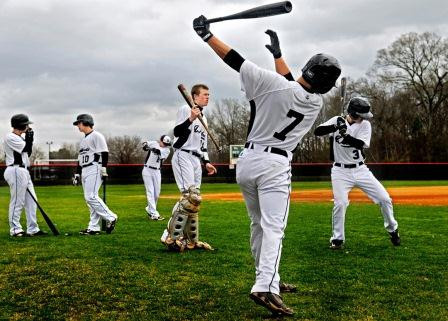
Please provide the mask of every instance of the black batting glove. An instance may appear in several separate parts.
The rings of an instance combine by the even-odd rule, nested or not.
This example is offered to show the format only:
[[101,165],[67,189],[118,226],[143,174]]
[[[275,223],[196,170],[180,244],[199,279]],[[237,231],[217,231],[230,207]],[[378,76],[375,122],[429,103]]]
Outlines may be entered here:
[[264,32],[268,35],[269,35],[271,43],[270,45],[268,44],[264,46],[271,52],[275,59],[281,58],[282,54],[281,53],[278,36],[277,35],[275,31],[269,29]]
[[337,118],[336,129],[341,130],[341,129],[343,130],[347,130],[347,126],[344,118],[340,116]]
[[31,128],[29,129],[25,132],[25,142],[27,142],[32,143],[34,140],[34,132]]
[[201,15],[193,20],[193,28],[196,32],[201,38],[204,42],[206,42],[214,35],[210,32],[209,28],[211,24],[207,23],[207,19],[205,16]]

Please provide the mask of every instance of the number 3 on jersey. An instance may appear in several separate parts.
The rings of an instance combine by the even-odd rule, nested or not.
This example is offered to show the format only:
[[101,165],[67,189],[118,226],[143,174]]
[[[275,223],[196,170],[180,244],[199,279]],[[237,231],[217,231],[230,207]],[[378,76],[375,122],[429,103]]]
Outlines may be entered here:
[[286,140],[286,135],[290,132],[303,120],[304,116],[304,115],[291,109],[290,109],[287,114],[286,116],[289,118],[295,118],[291,123],[282,130],[279,132],[275,132],[273,136],[278,139],[282,141]]

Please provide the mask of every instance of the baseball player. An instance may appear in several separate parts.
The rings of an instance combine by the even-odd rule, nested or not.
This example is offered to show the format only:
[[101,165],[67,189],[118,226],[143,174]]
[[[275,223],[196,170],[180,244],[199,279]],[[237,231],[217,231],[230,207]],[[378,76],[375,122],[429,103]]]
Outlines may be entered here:
[[117,215],[112,212],[98,195],[102,182],[102,178],[107,177],[108,149],[104,136],[93,129],[94,123],[93,117],[88,114],[79,114],[73,124],[78,127],[79,131],[85,134],[84,138],[81,140],[78,158],[78,167],[73,179],[73,184],[77,185],[82,177],[82,184],[84,192],[84,196],[90,211],[90,221],[88,227],[80,231],[80,235],[96,235],[100,234],[100,220],[103,219],[106,221],[106,233],[109,234],[114,230],[117,220]]
[[202,174],[201,160],[203,162],[209,175],[216,174],[217,170],[210,162],[207,150],[207,133],[198,118],[201,115],[205,124],[207,124],[205,116],[201,113],[208,104],[209,98],[209,88],[203,84],[197,84],[192,87],[191,92],[195,105],[192,109],[187,104],[178,109],[174,131],[174,144],[173,142],[174,153],[171,161],[174,174],[177,185],[182,195],[180,201],[175,204],[168,225],[161,238],[162,243],[166,245],[170,250],[177,251],[183,251],[185,248],[190,249],[200,248],[212,250],[211,246],[205,242],[199,241],[199,226],[198,219],[199,205],[201,201],[200,189]]
[[[29,156],[31,156],[34,137],[34,133],[28,124],[32,124],[27,115],[21,114],[13,115],[11,119],[12,132],[7,134],[4,139],[4,148],[6,156],[5,160],[7,167],[4,173],[4,177],[10,187],[10,193],[11,197],[9,207],[9,215],[10,235],[14,237],[33,236],[40,236],[49,234],[39,229],[36,216],[36,204],[29,192],[37,199],[32,181],[28,169],[30,165]],[[27,234],[25,234],[20,223],[21,212],[25,207],[27,226]],[[23,139],[22,135],[26,136]]]
[[314,134],[318,136],[330,134],[330,158],[334,162],[331,172],[331,176],[334,199],[334,205],[332,213],[332,235],[330,239],[330,249],[342,249],[345,241],[345,213],[349,204],[348,193],[356,186],[365,192],[375,203],[379,205],[384,219],[384,227],[389,233],[391,241],[395,246],[400,245],[400,236],[398,230],[398,224],[394,217],[392,201],[388,193],[382,185],[373,175],[365,164],[365,156],[363,150],[369,147],[371,136],[371,123],[367,120],[374,116],[370,111],[370,103],[362,97],[354,97],[349,102],[347,111],[348,113],[345,117],[335,116],[316,128]]
[[251,222],[251,249],[255,262],[256,278],[249,297],[275,314],[292,315],[294,311],[284,304],[279,294],[282,289],[278,272],[283,238],[288,216],[291,185],[291,165],[292,153],[302,138],[310,129],[322,107],[323,102],[321,95],[329,91],[334,85],[341,72],[338,61],[329,55],[319,54],[312,57],[302,70],[302,76],[295,81],[290,81],[277,73],[263,69],[243,57],[212,34],[204,16],[200,16],[193,21],[194,30],[229,66],[240,74],[241,87],[250,103],[251,115],[245,147],[239,158],[237,166],[237,181],[240,186]]
[[163,220],[156,208],[157,202],[160,194],[161,186],[161,167],[164,160],[167,159],[170,153],[171,139],[168,135],[162,135],[159,141],[147,141],[143,143],[143,150],[148,152],[147,153],[144,166],[142,171],[142,175],[146,191],[148,206],[145,208],[149,218],[153,220]]

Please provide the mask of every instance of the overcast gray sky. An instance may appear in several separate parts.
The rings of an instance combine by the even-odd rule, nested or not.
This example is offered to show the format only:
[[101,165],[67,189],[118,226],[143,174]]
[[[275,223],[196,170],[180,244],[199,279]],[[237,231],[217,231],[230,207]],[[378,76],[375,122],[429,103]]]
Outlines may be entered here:
[[[194,32],[191,26],[194,18],[202,14],[210,18],[229,14],[273,1],[164,0],[0,0],[0,130],[2,136],[10,130],[9,121],[13,114],[26,112],[34,122],[36,142],[46,151],[45,141],[54,141],[54,148],[65,142],[78,142],[82,136],[71,124],[78,113],[89,113],[94,116],[97,129],[107,135],[138,135],[146,139],[158,137],[172,128],[176,111],[183,102],[176,86],[182,82],[189,87],[196,82],[206,82],[211,88],[211,106],[217,100],[230,97],[242,98],[236,72],[227,67]],[[309,57],[318,52],[328,52],[340,60],[344,75],[355,79],[364,75],[374,61],[377,50],[387,47],[403,33],[433,31],[444,37],[448,36],[448,4],[443,0],[309,0],[292,1],[293,9],[290,14],[260,19],[227,21],[211,25],[211,31],[247,58],[266,68],[273,68],[272,55],[263,47],[269,41],[264,32],[268,27],[278,32],[284,56],[298,77],[299,70]]]

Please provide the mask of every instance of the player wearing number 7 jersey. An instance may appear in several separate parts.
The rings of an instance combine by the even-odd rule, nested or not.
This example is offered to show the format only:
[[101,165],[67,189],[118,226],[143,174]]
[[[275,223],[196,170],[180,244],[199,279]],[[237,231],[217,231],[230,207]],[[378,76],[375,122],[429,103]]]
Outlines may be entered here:
[[335,58],[324,54],[314,55],[303,69],[303,75],[296,81],[290,81],[281,75],[264,69],[245,59],[239,54],[210,33],[206,18],[202,16],[195,19],[193,26],[197,33],[228,65],[240,74],[241,87],[250,103],[251,112],[246,145],[237,162],[237,181],[240,186],[251,222],[251,249],[255,264],[255,283],[251,290],[250,298],[275,314],[292,315],[293,311],[284,304],[279,294],[283,290],[288,290],[288,287],[281,286],[278,272],[283,239],[288,217],[291,185],[291,167],[292,153],[313,124],[323,104],[321,95],[329,91],[334,85],[341,72],[339,64]]
[[385,229],[389,232],[391,241],[396,246],[400,245],[400,237],[398,231],[398,224],[394,217],[392,201],[388,193],[382,185],[373,175],[365,164],[363,149],[369,147],[371,136],[371,123],[367,120],[374,116],[370,111],[370,103],[362,97],[354,97],[349,101],[346,117],[336,116],[315,128],[315,135],[320,136],[330,134],[330,158],[334,162],[331,172],[331,176],[334,199],[334,205],[332,213],[332,235],[330,239],[330,249],[341,249],[345,241],[345,214],[349,203],[348,194],[355,185],[365,192],[375,203],[379,205],[383,216]]

